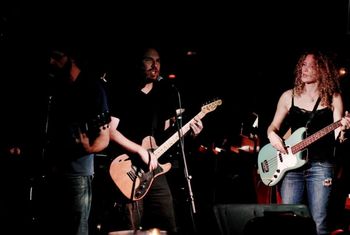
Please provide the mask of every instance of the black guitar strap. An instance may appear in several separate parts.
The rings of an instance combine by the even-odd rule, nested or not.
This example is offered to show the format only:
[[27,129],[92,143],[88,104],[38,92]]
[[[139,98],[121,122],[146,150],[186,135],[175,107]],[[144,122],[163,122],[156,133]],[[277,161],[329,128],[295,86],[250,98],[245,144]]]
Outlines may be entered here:
[[312,120],[314,116],[318,106],[321,100],[320,96],[317,100],[311,113],[305,127],[309,127],[308,126]]

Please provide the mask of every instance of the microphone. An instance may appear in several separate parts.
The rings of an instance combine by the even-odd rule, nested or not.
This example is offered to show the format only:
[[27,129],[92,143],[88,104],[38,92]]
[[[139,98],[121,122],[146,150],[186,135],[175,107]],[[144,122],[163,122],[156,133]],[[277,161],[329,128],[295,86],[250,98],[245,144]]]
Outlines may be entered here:
[[[176,119],[180,119],[182,118],[182,114],[184,111],[183,107],[182,109],[181,101],[181,97],[180,92],[173,82],[170,82],[170,84],[171,88],[172,88],[176,91],[178,102],[179,107],[176,111],[175,109]],[[160,81],[164,79],[163,77],[159,75],[157,78],[157,81]]]
[[181,122],[178,123],[178,128],[181,129],[182,127],[182,114],[184,111],[184,109],[182,107],[181,96],[180,92],[177,87],[176,87],[174,83],[172,83],[171,86],[176,92],[177,97],[178,101],[177,100],[178,104],[178,109],[175,110],[176,118],[176,119]]

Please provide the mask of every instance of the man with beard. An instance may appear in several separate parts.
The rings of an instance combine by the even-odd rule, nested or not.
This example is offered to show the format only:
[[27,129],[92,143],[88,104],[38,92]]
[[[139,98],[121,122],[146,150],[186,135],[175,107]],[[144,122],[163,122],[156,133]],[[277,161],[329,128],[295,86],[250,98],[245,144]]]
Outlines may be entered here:
[[110,119],[106,93],[100,81],[92,76],[76,62],[74,56],[68,50],[60,48],[51,50],[49,59],[52,82],[50,90],[50,103],[47,126],[47,145],[45,158],[47,163],[48,193],[46,199],[49,204],[45,204],[44,209],[48,213],[45,219],[44,234],[88,235],[88,220],[90,212],[92,191],[91,186],[94,169],[94,153],[101,151],[109,144],[109,127]]
[[[120,131],[133,141],[148,149],[153,150],[157,148],[157,144],[163,143],[172,134],[176,132],[176,113],[180,111],[177,106],[177,94],[170,82],[160,76],[160,55],[157,49],[151,47],[147,47],[142,49],[135,58],[135,70],[130,75],[129,86],[121,86],[123,91],[112,90],[114,95],[119,98],[113,99],[112,116],[116,116],[121,119],[118,127]],[[131,201],[123,204],[125,201],[117,199],[110,217],[109,234],[114,234],[114,232],[127,229],[138,230],[151,230],[156,228],[165,231],[169,234],[177,234],[181,233],[178,228],[175,216],[172,193],[167,179],[166,174],[159,174],[152,182],[147,193],[141,200]],[[199,119],[193,119],[190,124],[190,134],[194,137],[198,135],[203,129],[203,122]],[[150,165],[157,164],[157,160],[152,155],[148,161],[142,160]],[[116,142],[115,138],[111,135],[110,139],[111,143]],[[118,97],[119,94],[124,97]]]

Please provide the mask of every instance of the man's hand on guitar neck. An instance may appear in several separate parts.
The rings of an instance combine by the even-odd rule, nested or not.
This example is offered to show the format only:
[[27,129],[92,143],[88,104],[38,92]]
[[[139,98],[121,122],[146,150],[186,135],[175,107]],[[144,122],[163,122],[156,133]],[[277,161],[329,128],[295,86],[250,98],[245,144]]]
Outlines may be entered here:
[[142,147],[141,146],[138,152],[138,153],[143,161],[144,161],[144,163],[148,165],[150,171],[155,170],[158,166],[158,161],[156,156],[151,151],[146,149]]
[[201,120],[199,119],[195,119],[195,118],[191,121],[190,126],[192,132],[191,133],[194,137],[198,135],[202,130],[203,128],[203,124]]

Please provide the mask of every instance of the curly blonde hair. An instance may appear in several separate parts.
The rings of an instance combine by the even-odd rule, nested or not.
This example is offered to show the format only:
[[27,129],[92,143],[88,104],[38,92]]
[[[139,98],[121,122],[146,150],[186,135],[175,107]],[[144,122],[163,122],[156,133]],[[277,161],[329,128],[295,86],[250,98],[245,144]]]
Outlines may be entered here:
[[307,51],[301,55],[296,65],[294,72],[295,76],[294,89],[294,94],[301,95],[304,89],[305,83],[301,81],[302,71],[302,66],[306,57],[311,54],[314,58],[316,67],[316,74],[319,84],[318,86],[319,96],[321,99],[321,105],[332,108],[332,98],[334,93],[340,93],[339,75],[337,70],[334,64],[330,58],[326,55],[318,51]]

